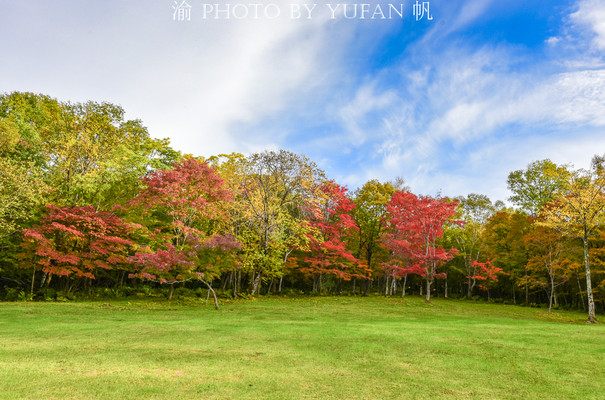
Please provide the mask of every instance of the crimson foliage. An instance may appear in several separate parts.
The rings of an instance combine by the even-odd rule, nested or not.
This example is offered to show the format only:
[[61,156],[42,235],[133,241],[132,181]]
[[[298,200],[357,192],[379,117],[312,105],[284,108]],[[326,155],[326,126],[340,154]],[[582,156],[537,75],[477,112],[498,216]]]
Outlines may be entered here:
[[462,223],[450,220],[456,211],[457,202],[448,200],[443,198],[419,197],[409,192],[399,191],[394,193],[387,207],[390,218],[390,230],[383,235],[383,241],[386,248],[400,258],[408,260],[413,265],[402,270],[400,274],[415,273],[424,276],[427,286],[427,301],[430,301],[430,287],[435,278],[445,278],[444,274],[437,273],[437,268],[454,257],[458,253],[456,249],[446,251],[437,241],[443,236],[444,228],[448,223]]
[[21,258],[40,266],[43,271],[51,275],[86,277],[94,279],[97,269],[104,269],[108,270],[121,266],[125,268],[130,264],[128,253],[133,243],[128,237],[129,233],[137,226],[128,223],[110,212],[98,212],[92,206],[76,207],[60,207],[49,205],[45,214],[39,224],[32,228],[24,230],[24,240],[22,245],[26,251],[21,254]]

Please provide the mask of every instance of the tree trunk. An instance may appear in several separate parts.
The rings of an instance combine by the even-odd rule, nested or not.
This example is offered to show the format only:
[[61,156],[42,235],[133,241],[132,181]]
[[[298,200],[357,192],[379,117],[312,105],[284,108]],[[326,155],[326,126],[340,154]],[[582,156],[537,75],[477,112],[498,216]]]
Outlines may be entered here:
[[236,290],[238,292],[241,290],[242,286],[242,272],[243,271],[239,270],[237,275]]
[[216,310],[220,309],[219,308],[218,302],[215,291],[213,289],[211,285],[207,282],[203,280],[202,281],[208,288],[209,292],[211,292],[213,296],[215,307]]
[[233,298],[236,298],[237,296],[237,292],[238,274],[239,273],[236,269],[232,275],[232,288]]
[[123,287],[124,285],[124,280],[126,275],[126,271],[124,270],[123,269],[121,276],[119,284],[119,287]]
[[225,277],[225,278],[222,282],[221,290],[225,291],[228,282],[231,280],[231,276],[232,272],[230,270]]
[[591,279],[591,275],[589,259],[588,242],[587,234],[585,233],[583,241],[584,243],[584,253],[586,273],[587,298],[588,302],[588,313],[589,317],[588,322],[591,323],[595,323],[597,322],[595,314],[595,307],[592,290]]
[[431,280],[427,279],[426,280],[426,300],[424,300],[428,303],[430,302],[430,298],[431,282],[432,284]]
[[547,312],[551,313],[552,311],[553,300],[554,294],[554,280],[552,276],[551,277],[550,281],[551,285],[551,289],[549,299],[549,311]]
[[368,294],[371,284],[371,282],[368,278],[364,283],[364,296],[368,296]]
[[404,298],[406,293],[407,278],[407,274],[405,274],[404,277],[404,281],[402,287],[403,285],[402,290],[402,298]]
[[280,294],[282,291],[283,275],[282,275],[279,280],[279,284],[278,291]]
[[529,304],[529,291],[527,275],[527,270],[525,267],[524,271],[525,275],[525,305],[528,306]]
[[36,269],[34,266],[32,275],[31,288],[30,293],[33,297],[34,288],[35,276]]
[[581,301],[582,306],[584,311],[586,311],[586,305],[583,294],[582,295],[583,289],[582,291],[581,284],[579,278],[579,276],[576,276],[579,289],[579,293]]
[[254,278],[253,281],[252,295],[255,295],[259,290],[262,274],[260,271]]
[[447,298],[448,298],[448,285],[447,278],[446,276],[445,282],[444,297]]
[[169,293],[168,300],[171,300],[173,294],[174,288],[174,284],[169,284],[170,288]]
[[[43,275],[40,285],[40,290],[44,285],[48,276],[48,272],[44,272]],[[50,279],[49,277],[49,281],[50,283]]]

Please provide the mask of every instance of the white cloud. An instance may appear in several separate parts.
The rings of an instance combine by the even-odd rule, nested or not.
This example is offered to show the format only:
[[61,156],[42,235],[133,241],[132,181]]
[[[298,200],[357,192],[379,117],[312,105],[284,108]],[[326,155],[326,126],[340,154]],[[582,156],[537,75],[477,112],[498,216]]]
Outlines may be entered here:
[[[66,1],[58,1],[51,6],[44,4],[38,10],[34,5],[40,1],[14,3],[0,19],[0,36],[16,38],[15,42],[6,43],[5,53],[12,54],[11,63],[0,64],[0,85],[3,90],[43,92],[69,101],[106,100],[121,104],[126,109],[129,118],[140,118],[155,137],[171,137],[174,146],[183,151],[206,155],[229,151],[246,152],[259,147],[282,145],[276,136],[249,137],[244,126],[253,127],[306,99],[335,74],[341,72],[340,56],[353,36],[357,25],[352,23],[339,26],[337,35],[330,35],[337,21],[328,21],[325,15],[318,15],[310,20],[275,19],[201,20],[201,3],[192,2],[192,20],[187,22],[172,21],[171,2],[152,4],[146,1],[122,2],[107,2],[102,6],[74,7]],[[24,29],[24,24],[11,23],[26,14],[31,23],[31,30]],[[305,1],[293,0],[290,4]]]
[[[602,1],[582,0],[570,20],[569,31],[553,32],[545,45],[558,55],[547,65],[533,65],[527,70],[519,69],[519,48],[489,46],[472,48],[455,36],[489,13],[493,0],[470,0],[458,3],[445,2],[433,10],[435,20],[423,38],[405,46],[400,64],[376,71],[379,61],[364,59],[369,54],[383,54],[384,34],[394,43],[402,29],[422,29],[420,25],[406,25],[390,32],[392,22],[326,20],[329,15],[308,20],[193,20],[186,24],[171,21],[171,2],[109,1],[102,5],[73,7],[72,1],[58,0],[51,5],[36,0],[12,3],[0,20],[0,36],[15,38],[3,43],[12,60],[0,65],[0,86],[5,90],[31,90],[74,101],[107,100],[122,104],[130,118],[141,118],[156,137],[171,137],[176,148],[199,155],[236,151],[243,152],[284,147],[309,150],[321,166],[341,174],[338,180],[355,187],[372,178],[391,179],[399,175],[409,178],[412,188],[421,193],[463,194],[473,191],[502,197],[505,174],[537,158],[551,157],[559,162],[576,162],[601,146],[605,121],[605,69],[600,51],[605,49],[605,6]],[[567,52],[590,32],[591,56],[586,55],[586,43],[571,58]],[[26,30],[18,17],[25,15],[30,21]],[[367,76],[356,76],[365,67]],[[292,144],[294,138],[304,144]]]
[[464,29],[480,18],[488,12],[494,0],[470,0],[462,2],[443,2],[439,4],[440,15],[433,27],[422,39],[423,43],[428,44],[434,42],[436,38],[445,38],[457,31]]
[[578,24],[586,27],[591,30],[594,36],[593,41],[593,46],[599,50],[605,50],[605,3],[601,0],[583,0],[579,2],[579,6],[577,11],[571,15],[572,20]]
[[397,100],[395,93],[389,90],[382,92],[376,89],[374,81],[360,87],[353,100],[341,108],[339,112],[339,116],[346,130],[347,140],[351,145],[356,146],[362,145],[368,138],[373,136],[375,131],[381,128],[375,125],[375,121],[366,121],[368,114],[382,111],[393,106],[393,102]]
[[455,31],[462,28],[467,26],[485,13],[489,8],[493,0],[474,0],[465,2],[460,11],[457,15],[459,16],[454,20],[451,26],[451,31]]
[[393,74],[384,73],[376,80],[361,86],[355,99],[362,98],[366,104],[383,104],[376,108],[368,107],[360,118],[375,121],[374,141],[368,139],[363,148],[373,148],[381,155],[379,165],[372,159],[362,165],[362,171],[345,177],[349,185],[361,185],[364,181],[352,182],[370,176],[387,180],[399,175],[406,177],[413,190],[420,193],[435,194],[440,190],[448,196],[474,192],[486,193],[494,199],[506,199],[508,195],[505,188],[506,176],[514,169],[523,168],[531,161],[550,157],[555,162],[583,165],[605,142],[605,69],[568,71],[552,75],[513,70],[507,63],[513,64],[515,60],[507,49],[484,49],[472,51],[459,50],[455,53],[439,53],[417,69],[410,69],[408,64],[400,66],[407,71],[397,91],[391,86],[388,102],[381,102],[381,80]]

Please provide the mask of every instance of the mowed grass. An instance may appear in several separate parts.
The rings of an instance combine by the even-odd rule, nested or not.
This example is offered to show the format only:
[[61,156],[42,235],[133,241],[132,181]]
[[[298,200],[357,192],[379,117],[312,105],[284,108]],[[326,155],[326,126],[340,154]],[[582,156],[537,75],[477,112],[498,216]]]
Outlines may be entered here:
[[578,313],[560,312],[550,315],[539,309],[436,299],[429,305],[417,296],[402,299],[329,297],[294,299],[268,299],[227,303],[217,312],[209,305],[180,305],[166,301],[110,302],[110,307],[100,303],[0,303],[0,399],[470,399],[605,399],[605,325],[585,325],[585,315]]

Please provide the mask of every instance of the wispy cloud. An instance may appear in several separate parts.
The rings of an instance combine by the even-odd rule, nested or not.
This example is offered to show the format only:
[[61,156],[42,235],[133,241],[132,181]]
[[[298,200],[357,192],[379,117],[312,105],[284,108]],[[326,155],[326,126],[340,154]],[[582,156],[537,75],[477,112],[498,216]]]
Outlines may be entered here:
[[[170,2],[154,2],[109,0],[102,5],[74,7],[70,0],[58,0],[51,5],[38,0],[11,3],[0,17],[0,36],[15,39],[3,42],[3,53],[10,55],[11,62],[0,64],[0,87],[4,90],[27,90],[42,92],[68,100],[107,100],[123,105],[130,118],[141,118],[155,137],[171,137],[175,147],[201,156],[232,151],[244,152],[283,148],[306,153],[338,181],[355,187],[372,178],[387,180],[403,175],[416,192],[455,195],[478,191],[503,200],[506,175],[534,160],[549,157],[558,162],[580,163],[605,145],[605,26],[605,4],[597,0],[581,0],[569,7],[566,17],[552,16],[553,28],[539,33],[536,47],[501,39],[519,28],[513,12],[499,20],[499,3],[493,0],[431,1],[434,22],[412,20],[410,2],[406,2],[408,15],[404,21],[379,21],[330,19],[330,13],[317,13],[313,19],[239,20],[200,20],[200,2],[190,2],[199,13],[189,22],[172,21]],[[510,6],[524,13],[523,18],[534,18],[523,0],[513,0]],[[27,14],[31,26],[14,21]],[[292,0],[288,3],[309,3],[304,0]]]
[[605,50],[605,3],[601,0],[583,0],[579,2],[578,10],[571,15],[571,20],[583,27],[588,29],[592,35],[592,45],[598,50]]
[[[577,58],[578,54],[574,52],[560,54],[558,58],[541,60],[530,68],[521,68],[529,62],[516,46],[491,45],[475,48],[453,41],[452,45],[423,52],[416,47],[409,50],[414,55],[378,74],[374,80],[361,86],[358,93],[368,105],[380,102],[377,87],[390,86],[389,101],[386,105],[363,114],[363,121],[373,120],[375,130],[363,149],[371,148],[380,155],[380,162],[361,163],[364,173],[348,174],[343,177],[351,186],[364,183],[356,180],[371,175],[389,179],[401,174],[408,179],[414,191],[433,194],[440,190],[447,194],[462,194],[480,191],[504,200],[508,196],[504,188],[507,174],[514,169],[523,168],[531,161],[549,157],[558,162],[583,166],[605,142],[605,87],[605,70],[596,64],[589,68]],[[399,81],[392,83],[394,71],[401,71]],[[358,125],[350,120],[344,127],[349,129]],[[387,79],[391,80],[391,86],[384,84]],[[353,101],[346,107],[355,107]]]

